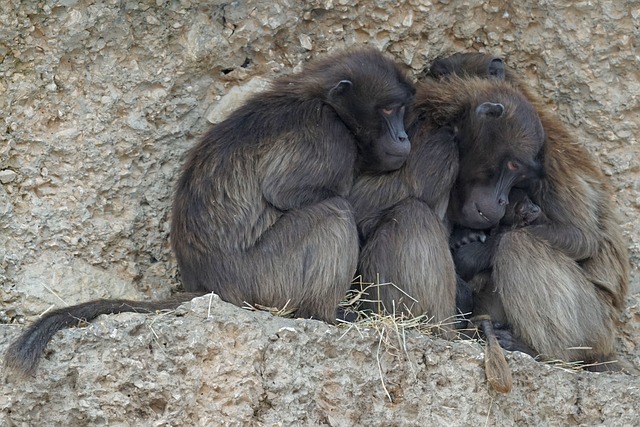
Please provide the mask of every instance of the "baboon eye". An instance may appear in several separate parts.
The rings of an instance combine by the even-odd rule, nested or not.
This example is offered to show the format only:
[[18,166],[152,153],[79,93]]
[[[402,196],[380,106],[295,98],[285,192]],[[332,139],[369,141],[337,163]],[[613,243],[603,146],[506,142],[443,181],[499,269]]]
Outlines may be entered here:
[[518,171],[520,168],[520,164],[517,162],[513,161],[509,161],[507,164],[508,171],[509,170],[513,172]]
[[389,107],[387,108],[383,108],[382,111],[384,115],[389,116],[393,114],[394,110],[394,108],[393,107]]

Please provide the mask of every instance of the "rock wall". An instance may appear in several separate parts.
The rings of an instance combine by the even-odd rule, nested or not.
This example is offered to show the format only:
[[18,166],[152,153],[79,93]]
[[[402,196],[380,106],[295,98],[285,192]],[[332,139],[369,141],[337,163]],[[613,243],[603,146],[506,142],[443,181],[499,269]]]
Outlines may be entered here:
[[390,328],[337,328],[318,321],[282,319],[263,312],[251,313],[220,301],[217,297],[204,296],[168,314],[147,316],[132,314],[103,316],[88,327],[64,331],[50,346],[50,352],[33,380],[18,384],[10,377],[0,392],[0,423],[5,426],[281,426],[462,426],[637,425],[640,384],[637,377],[577,372],[542,364],[519,352],[507,355],[515,381],[511,394],[498,395],[486,385],[481,346],[476,342],[451,342]]
[[[289,0],[96,2],[77,0],[27,2],[0,0],[0,322],[0,352],[20,331],[20,323],[52,307],[107,296],[161,298],[180,285],[168,241],[171,193],[185,152],[212,123],[218,121],[247,94],[264,87],[266,80],[299,67],[314,57],[345,47],[369,43],[387,52],[417,75],[433,58],[459,51],[489,51],[505,57],[570,127],[611,178],[631,251],[632,287],[620,340],[621,352],[639,366],[640,219],[639,73],[640,5],[637,0],[613,1],[481,1]],[[2,386],[0,422],[4,425],[387,425],[434,424],[463,425],[487,421],[497,425],[586,424],[634,425],[636,377],[567,372],[512,355],[516,391],[507,397],[488,392],[481,368],[481,348],[476,344],[447,342],[411,335],[407,350],[394,355],[386,346],[379,365],[378,333],[360,334],[310,321],[276,319],[215,302],[213,319],[200,309],[184,308],[179,316],[120,315],[83,329],[65,331],[51,346],[53,354],[31,381],[17,384],[7,378]],[[392,403],[384,393],[383,381],[395,391]]]

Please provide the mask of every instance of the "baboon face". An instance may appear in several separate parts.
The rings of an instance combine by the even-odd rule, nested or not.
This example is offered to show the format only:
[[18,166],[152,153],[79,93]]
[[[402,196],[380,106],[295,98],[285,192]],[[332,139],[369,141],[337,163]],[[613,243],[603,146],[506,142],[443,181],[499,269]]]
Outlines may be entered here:
[[435,60],[426,75],[444,82],[453,82],[459,78],[472,82],[468,87],[470,102],[459,120],[460,171],[458,181],[452,195],[451,214],[460,225],[471,228],[483,229],[495,226],[505,214],[505,209],[509,202],[510,189],[526,180],[539,178],[542,173],[541,153],[545,137],[540,119],[535,109],[522,93],[509,84],[511,77],[502,60],[493,56],[477,53],[463,53]]
[[541,210],[539,206],[535,204],[523,189],[515,188],[509,193],[510,200],[504,217],[501,223],[505,225],[520,227],[532,224],[534,222],[541,216]]
[[509,202],[509,193],[513,187],[527,180],[539,177],[542,167],[539,159],[544,139],[543,129],[538,116],[532,105],[522,98],[509,93],[497,93],[491,101],[483,100],[470,108],[461,122],[459,133],[460,161],[460,172],[452,203],[457,209],[457,221],[465,227],[483,229],[495,226],[501,219]]
[[[376,67],[364,69],[354,66],[349,69],[349,77],[338,81],[336,85],[329,90],[327,100],[340,118],[355,136],[365,169],[383,172],[396,170],[404,164],[410,152],[411,146],[404,125],[404,116],[406,107],[413,99],[415,89],[397,67],[387,61],[380,61]],[[348,59],[357,64],[357,58]]]

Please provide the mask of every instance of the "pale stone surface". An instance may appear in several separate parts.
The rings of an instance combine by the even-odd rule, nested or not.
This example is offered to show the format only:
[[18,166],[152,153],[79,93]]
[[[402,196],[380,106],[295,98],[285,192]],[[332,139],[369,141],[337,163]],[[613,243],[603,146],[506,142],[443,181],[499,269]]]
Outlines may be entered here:
[[9,170],[2,170],[4,171],[0,171],[0,183],[5,184],[7,184],[15,180],[17,175],[15,171]]
[[[99,425],[136,426],[369,426],[439,425],[448,426],[485,425],[517,426],[566,425],[637,425],[640,378],[621,374],[599,374],[572,372],[540,363],[518,352],[508,356],[514,379],[514,389],[508,396],[494,393],[484,379],[482,346],[475,342],[454,342],[386,329],[381,344],[380,331],[337,328],[318,321],[282,319],[263,312],[249,312],[223,302],[216,297],[203,296],[169,314],[102,316],[88,327],[66,330],[55,338],[35,378],[19,383],[9,377],[0,394],[0,425],[75,426]],[[0,328],[0,343],[2,347],[20,331],[15,327]],[[404,339],[406,351],[399,345]]]
[[[71,303],[101,296],[140,295],[155,299],[168,295],[179,283],[168,241],[170,197],[185,152],[208,127],[240,102],[238,95],[259,89],[253,85],[299,68],[310,59],[341,48],[370,43],[389,53],[416,75],[436,57],[459,51],[488,51],[503,55],[570,127],[611,178],[631,251],[632,285],[620,341],[621,351],[639,367],[639,357],[640,165],[639,120],[640,71],[637,54],[640,9],[637,1],[473,1],[317,0],[248,0],[223,3],[193,0],[143,2],[78,0],[27,2],[0,0],[0,320],[6,322],[36,315],[53,304]],[[0,392],[0,425],[120,425],[459,425],[480,424],[501,425],[635,425],[638,382],[634,376],[567,373],[514,354],[515,390],[510,396],[496,396],[486,390],[477,346],[413,337],[408,351],[413,365],[389,357],[384,363],[384,380],[397,396],[394,404],[386,400],[376,362],[377,336],[352,334],[336,342],[343,332],[315,322],[289,321],[215,304],[215,320],[205,320],[207,311],[185,312],[184,317],[123,315],[101,320],[91,328],[67,331],[53,343],[51,360],[45,360],[36,378],[25,384],[4,383]],[[4,325],[0,352],[21,327]]]
[[219,123],[227,117],[229,113],[242,105],[251,95],[263,91],[269,87],[269,81],[258,77],[247,82],[240,86],[233,86],[216,104],[215,102],[206,114],[207,121],[213,124]]

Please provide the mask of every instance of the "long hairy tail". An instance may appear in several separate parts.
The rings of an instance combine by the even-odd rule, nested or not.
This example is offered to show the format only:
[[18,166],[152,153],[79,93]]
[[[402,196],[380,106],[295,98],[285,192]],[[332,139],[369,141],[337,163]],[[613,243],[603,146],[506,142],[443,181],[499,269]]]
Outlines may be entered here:
[[33,376],[49,342],[56,332],[62,329],[71,327],[83,322],[88,322],[103,314],[113,314],[127,312],[151,313],[160,310],[174,309],[184,302],[203,295],[205,293],[181,293],[160,301],[138,301],[119,299],[101,299],[63,308],[57,309],[47,313],[30,326],[22,335],[9,346],[5,355],[5,367],[23,376]]
[[503,351],[496,337],[490,316],[479,316],[474,319],[474,322],[478,323],[484,334],[486,342],[485,355],[485,371],[488,382],[494,390],[500,393],[509,393],[512,388],[512,378],[511,371],[503,353]]

